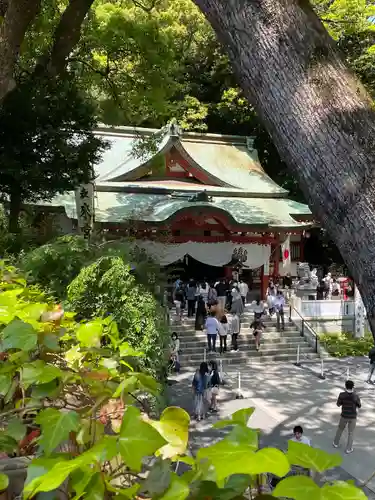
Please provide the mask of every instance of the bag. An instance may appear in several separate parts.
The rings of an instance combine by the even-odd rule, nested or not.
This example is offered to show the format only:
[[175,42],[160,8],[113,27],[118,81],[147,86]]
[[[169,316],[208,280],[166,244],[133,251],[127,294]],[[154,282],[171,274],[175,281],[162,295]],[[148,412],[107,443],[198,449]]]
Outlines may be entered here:
[[211,384],[213,387],[214,388],[219,386],[221,382],[220,379],[220,377],[217,371],[215,371],[212,376],[211,379]]
[[219,393],[219,388],[218,386],[214,386],[211,390],[212,394],[214,395],[218,395]]
[[181,372],[180,371],[180,362],[176,360],[174,364],[174,371],[177,373]]

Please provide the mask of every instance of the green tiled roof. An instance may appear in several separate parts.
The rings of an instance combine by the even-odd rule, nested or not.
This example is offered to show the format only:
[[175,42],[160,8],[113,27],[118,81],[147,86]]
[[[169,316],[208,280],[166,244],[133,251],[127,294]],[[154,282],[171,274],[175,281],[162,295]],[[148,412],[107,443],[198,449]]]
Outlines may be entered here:
[[[180,135],[170,128],[166,127],[160,131],[144,129],[137,130],[125,127],[117,129],[108,128],[99,130],[96,134],[109,142],[109,148],[104,152],[101,162],[95,166],[97,181],[102,182],[137,180],[140,174],[144,175],[146,166],[158,154],[165,153],[174,147],[197,169],[205,173],[209,180],[209,184],[240,189],[249,193],[285,196],[288,192],[280,187],[265,173],[260,164],[256,150],[247,147],[247,137],[223,136],[211,134],[204,134],[184,133]],[[153,153],[145,147],[145,153],[141,156],[134,153],[135,146],[142,138],[148,140],[153,137],[158,137],[153,144]]]
[[[95,206],[95,221],[105,223],[113,223],[131,220],[139,220],[147,222],[164,223],[178,212],[185,209],[189,210],[203,208],[217,209],[225,212],[232,222],[243,225],[266,225],[278,227],[301,227],[305,224],[296,221],[291,215],[311,215],[307,206],[287,199],[277,198],[266,199],[258,198],[214,197],[212,202],[191,202],[184,198],[176,198],[166,195],[131,193],[97,192]],[[69,218],[77,218],[76,211],[74,193],[56,196],[52,203],[55,206],[63,206]]]

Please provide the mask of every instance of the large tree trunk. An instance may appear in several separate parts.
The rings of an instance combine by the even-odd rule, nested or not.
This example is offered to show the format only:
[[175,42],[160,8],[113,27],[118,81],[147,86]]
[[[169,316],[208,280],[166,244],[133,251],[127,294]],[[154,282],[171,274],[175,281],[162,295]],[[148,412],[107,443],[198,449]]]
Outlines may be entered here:
[[40,8],[41,0],[1,0],[0,5],[0,14],[2,18],[0,21],[0,103],[6,95],[14,86],[14,69],[18,58],[20,47],[24,39],[27,28],[34,19]]
[[61,74],[65,69],[69,55],[73,50],[79,41],[81,33],[81,27],[84,20],[94,1],[95,0],[71,0],[62,15],[54,33],[53,44],[50,53],[45,55],[38,69],[47,70],[50,75],[55,76]]
[[357,79],[345,66],[332,40],[306,0],[194,0],[212,25],[228,53],[240,84],[267,128],[281,156],[298,179],[313,212],[336,243],[359,288],[366,306],[372,331],[375,336],[375,114],[372,102]]

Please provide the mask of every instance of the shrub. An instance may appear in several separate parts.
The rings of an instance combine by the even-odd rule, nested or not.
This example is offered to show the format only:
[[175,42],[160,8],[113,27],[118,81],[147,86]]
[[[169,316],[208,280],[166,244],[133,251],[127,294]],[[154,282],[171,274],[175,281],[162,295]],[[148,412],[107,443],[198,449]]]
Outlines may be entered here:
[[78,275],[82,267],[86,265],[92,258],[94,252],[92,248],[83,237],[70,235],[66,235],[25,254],[20,260],[20,266],[23,271],[27,273],[31,282],[37,283],[50,292],[58,299],[64,298],[68,284]]
[[346,333],[340,334],[320,334],[320,342],[323,342],[328,353],[335,357],[360,356],[367,356],[369,351],[374,344],[373,336],[367,332],[363,338],[355,338],[353,335]]
[[115,256],[109,256],[100,258],[90,265],[84,268],[68,287],[68,300],[71,308],[83,317],[87,319],[102,315],[111,314],[118,325],[120,335],[134,347],[145,353],[144,364],[149,369],[159,370],[165,363],[165,348],[169,337],[163,311],[153,293],[143,285],[137,282],[135,275],[131,271],[131,266],[125,263],[121,257]]

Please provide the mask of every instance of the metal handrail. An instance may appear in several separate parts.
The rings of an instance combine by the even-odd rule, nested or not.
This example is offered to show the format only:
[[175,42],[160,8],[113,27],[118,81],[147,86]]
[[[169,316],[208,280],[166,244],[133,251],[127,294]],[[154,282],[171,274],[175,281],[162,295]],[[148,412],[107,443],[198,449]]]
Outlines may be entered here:
[[297,313],[297,314],[300,318],[302,320],[300,337],[304,337],[305,327],[306,323],[309,327],[309,329],[315,339],[315,352],[318,353],[318,339],[319,339],[318,335],[315,331],[314,329],[309,322],[305,320],[299,312],[291,305],[289,307],[289,321],[292,321],[292,310]]

